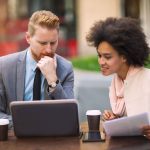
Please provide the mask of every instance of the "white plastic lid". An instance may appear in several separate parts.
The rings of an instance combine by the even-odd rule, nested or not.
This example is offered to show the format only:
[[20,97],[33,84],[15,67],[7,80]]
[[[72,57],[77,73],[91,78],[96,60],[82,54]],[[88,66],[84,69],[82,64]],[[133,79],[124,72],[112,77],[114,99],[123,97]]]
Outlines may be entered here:
[[95,115],[101,115],[101,111],[99,110],[87,110],[86,115],[94,116]]
[[0,119],[0,125],[5,125],[9,124],[9,120],[7,119]]

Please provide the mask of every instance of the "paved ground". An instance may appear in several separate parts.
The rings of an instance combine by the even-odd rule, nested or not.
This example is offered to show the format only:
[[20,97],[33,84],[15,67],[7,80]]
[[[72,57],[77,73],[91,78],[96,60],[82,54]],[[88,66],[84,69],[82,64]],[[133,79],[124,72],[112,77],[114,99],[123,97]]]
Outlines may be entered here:
[[102,113],[104,109],[108,109],[110,108],[108,92],[110,84],[112,78],[111,76],[107,77],[104,76],[100,73],[96,73],[92,72],[75,70],[75,96],[79,102],[79,119],[80,121],[84,121],[86,120],[86,116],[85,114],[88,109],[98,109],[102,111]]

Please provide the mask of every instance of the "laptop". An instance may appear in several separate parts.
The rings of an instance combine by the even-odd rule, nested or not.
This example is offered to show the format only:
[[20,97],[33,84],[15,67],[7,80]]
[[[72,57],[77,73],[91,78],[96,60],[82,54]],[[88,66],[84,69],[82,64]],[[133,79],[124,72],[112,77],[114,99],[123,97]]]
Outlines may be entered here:
[[66,99],[62,100],[52,100],[32,101],[14,101],[10,103],[10,107],[14,129],[14,132],[17,137],[24,137],[45,136],[78,136],[79,134],[79,126],[78,113],[78,109],[77,100],[73,99]]

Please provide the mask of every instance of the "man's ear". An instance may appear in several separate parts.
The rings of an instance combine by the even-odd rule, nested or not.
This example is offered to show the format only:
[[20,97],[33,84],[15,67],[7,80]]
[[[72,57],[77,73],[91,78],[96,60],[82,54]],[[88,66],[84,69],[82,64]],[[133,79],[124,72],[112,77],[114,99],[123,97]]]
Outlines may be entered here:
[[31,37],[29,33],[30,32],[26,32],[26,33],[25,37],[28,44],[30,44],[30,39]]

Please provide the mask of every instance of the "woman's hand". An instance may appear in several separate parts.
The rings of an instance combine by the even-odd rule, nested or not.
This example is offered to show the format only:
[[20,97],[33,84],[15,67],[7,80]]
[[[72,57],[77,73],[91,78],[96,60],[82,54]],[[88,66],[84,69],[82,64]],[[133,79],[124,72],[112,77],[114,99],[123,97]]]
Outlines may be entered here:
[[143,127],[143,135],[148,139],[150,139],[150,125],[147,125]]
[[114,114],[111,110],[104,110],[104,113],[102,115],[102,119],[105,120],[110,120],[118,118],[118,116]]

